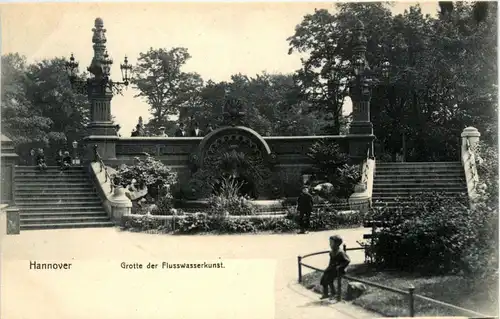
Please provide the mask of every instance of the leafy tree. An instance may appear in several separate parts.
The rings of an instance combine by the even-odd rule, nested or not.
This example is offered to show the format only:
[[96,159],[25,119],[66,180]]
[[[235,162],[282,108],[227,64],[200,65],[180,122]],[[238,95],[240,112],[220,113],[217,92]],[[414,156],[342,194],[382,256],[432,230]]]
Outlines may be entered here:
[[88,121],[89,110],[87,96],[73,92],[65,71],[64,59],[56,58],[42,61],[28,65],[25,58],[17,54],[2,55],[2,131],[12,139],[22,159],[28,158],[29,150],[34,147],[50,148],[49,152],[55,153],[58,148],[66,148],[68,142],[75,140],[81,140],[85,135],[85,128]]
[[346,199],[353,193],[355,185],[359,182],[361,175],[358,165],[351,165],[349,162],[349,158],[348,154],[344,153],[340,146],[335,142],[326,142],[321,140],[312,145],[307,155],[312,161],[316,172],[316,178],[320,180],[324,180],[332,184],[334,188],[331,194],[333,200]]
[[[371,108],[371,119],[374,125],[374,133],[384,149],[395,155],[401,152],[406,155],[406,159],[415,161],[454,160],[458,158],[460,134],[464,127],[473,125],[486,134],[485,139],[494,144],[497,111],[496,18],[496,3],[488,3],[488,18],[478,25],[471,17],[477,4],[458,2],[453,5],[453,10],[437,18],[422,14],[419,5],[412,6],[402,14],[393,16],[387,5],[379,3],[356,3],[338,4],[336,13],[332,14],[325,10],[317,10],[314,14],[306,16],[289,40],[291,49],[308,53],[308,58],[303,60],[303,68],[296,73],[304,92],[315,108],[321,108],[330,103],[330,111],[341,105],[335,103],[337,94],[346,88],[342,81],[347,78],[351,56],[349,39],[355,16],[364,23],[367,40],[367,61],[372,68],[381,64],[384,59],[388,59],[391,65],[389,82],[381,82],[373,90]],[[336,86],[328,87],[328,76],[338,77]],[[335,118],[341,112],[333,112]]]
[[232,98],[236,98],[244,105],[246,125],[263,135],[310,135],[318,133],[322,127],[318,123],[318,115],[310,111],[310,104],[304,101],[293,76],[289,74],[268,74],[264,72],[253,77],[249,77],[241,74],[233,75],[230,82],[224,82],[216,83],[212,81],[208,81],[206,86],[201,90],[198,100],[200,111],[195,115],[195,119],[202,125],[211,124],[215,126],[220,125],[223,119],[224,105],[227,91]]
[[140,53],[137,64],[134,70],[134,76],[131,82],[140,93],[135,96],[146,100],[150,107],[150,112],[153,117],[152,124],[158,125],[153,129],[157,129],[168,121],[168,116],[177,114],[181,106],[189,105],[194,103],[194,98],[199,91],[203,84],[201,77],[196,73],[185,72],[181,69],[191,57],[187,49],[177,47],[170,49],[163,48],[157,49],[150,48],[146,53]]
[[312,103],[314,108],[333,120],[327,128],[328,133],[340,134],[342,127],[342,110],[345,98],[348,93],[347,79],[350,75],[351,63],[350,31],[354,28],[354,16],[360,17],[365,23],[368,42],[367,47],[369,60],[380,60],[381,44],[385,43],[384,32],[390,24],[391,13],[387,4],[379,3],[349,3],[337,5],[338,13],[332,15],[327,9],[315,10],[314,14],[307,14],[295,30],[295,34],[288,39],[290,45],[289,54],[295,51],[307,54],[307,58],[302,59],[302,68],[295,73],[300,85],[300,89],[308,101]]

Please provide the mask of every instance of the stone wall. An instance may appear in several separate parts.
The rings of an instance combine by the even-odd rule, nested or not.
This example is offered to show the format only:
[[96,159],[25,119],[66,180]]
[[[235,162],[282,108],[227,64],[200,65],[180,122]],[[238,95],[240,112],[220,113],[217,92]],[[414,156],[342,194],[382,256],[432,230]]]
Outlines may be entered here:
[[[187,182],[191,176],[191,166],[194,154],[199,154],[201,144],[204,139],[210,137],[187,137],[183,138],[173,137],[130,137],[118,139],[116,143],[116,159],[104,159],[106,165],[116,168],[122,164],[132,164],[135,157],[144,157],[146,152],[166,164],[173,170],[177,172],[181,183]],[[285,137],[260,137],[268,146],[270,150],[276,157],[276,163],[272,169],[274,183],[281,189],[281,196],[294,196],[289,193],[294,184],[298,188],[302,180],[302,175],[312,168],[312,164],[307,155],[311,146],[316,142],[321,140],[338,142],[344,150],[348,150],[347,140],[345,136],[307,136]]]
[[0,173],[1,183],[1,190],[0,199],[2,204],[11,204],[14,200],[14,191],[15,185],[14,181],[15,167],[18,163],[19,157],[15,152],[13,142],[9,138],[2,134],[1,137],[1,169]]

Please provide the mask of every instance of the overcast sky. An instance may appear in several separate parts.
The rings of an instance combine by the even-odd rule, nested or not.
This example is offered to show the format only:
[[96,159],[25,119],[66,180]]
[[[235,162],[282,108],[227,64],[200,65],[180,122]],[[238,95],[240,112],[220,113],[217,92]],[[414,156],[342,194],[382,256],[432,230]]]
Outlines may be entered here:
[[[314,8],[326,8],[333,12],[333,2],[232,3],[99,3],[1,4],[2,54],[17,52],[27,57],[29,62],[54,57],[68,57],[73,52],[81,68],[89,66],[93,53],[91,38],[95,17],[101,17],[107,30],[107,49],[115,62],[112,71],[112,79],[121,80],[119,66],[125,55],[129,56],[130,63],[134,64],[140,52],[146,52],[150,47],[159,48],[186,47],[192,56],[184,70],[198,72],[204,80],[225,81],[233,74],[240,73],[252,76],[263,71],[270,73],[291,73],[300,67],[300,56],[288,54],[287,37],[293,35],[295,26],[301,22],[304,15],[314,12]],[[115,96],[112,101],[112,113],[122,127],[121,134],[127,137],[135,125],[139,116],[149,119],[148,104],[134,96],[133,89],[128,89],[123,96]],[[420,5],[425,13],[436,14],[438,2],[424,2]],[[393,8],[394,13],[400,13],[416,2],[397,2]],[[345,113],[350,112],[350,105],[346,105]]]

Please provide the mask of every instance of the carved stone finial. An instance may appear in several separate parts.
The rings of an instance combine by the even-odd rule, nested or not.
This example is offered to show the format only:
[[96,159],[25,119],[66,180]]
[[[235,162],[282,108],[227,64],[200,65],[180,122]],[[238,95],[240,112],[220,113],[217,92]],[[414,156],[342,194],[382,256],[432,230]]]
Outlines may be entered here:
[[94,51],[94,56],[92,60],[91,64],[88,70],[91,73],[97,78],[103,77],[103,64],[102,64],[106,50],[106,44],[107,40],[105,35],[106,31],[104,27],[103,20],[100,18],[96,18],[94,24],[92,42],[94,43],[93,47]]
[[354,60],[358,58],[365,59],[365,55],[366,51],[367,41],[366,37],[364,33],[364,25],[360,19],[356,18],[356,21],[353,29],[352,40],[351,39],[353,53],[354,55]]

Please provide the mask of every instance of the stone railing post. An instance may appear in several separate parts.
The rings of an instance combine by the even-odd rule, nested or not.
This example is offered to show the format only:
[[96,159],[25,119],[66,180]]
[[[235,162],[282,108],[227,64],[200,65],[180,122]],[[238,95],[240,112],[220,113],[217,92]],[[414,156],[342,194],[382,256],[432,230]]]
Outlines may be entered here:
[[113,195],[109,199],[111,207],[112,214],[112,218],[115,223],[119,222],[123,216],[130,215],[131,213],[132,204],[131,200],[127,197],[125,193],[125,189],[121,186],[116,186]]
[[359,184],[355,186],[354,192],[349,198],[349,205],[351,210],[358,210],[362,212],[367,212],[371,208],[372,202],[372,197],[373,183],[375,167],[375,160],[368,158],[361,164],[361,180]]
[[467,139],[468,141],[470,146],[474,153],[475,153],[478,144],[480,139],[481,134],[480,133],[476,128],[472,127],[468,127],[463,130],[463,131],[461,135],[462,139],[462,151],[464,151],[464,145],[466,148]]
[[477,148],[479,143],[481,133],[476,128],[472,127],[468,127],[463,130],[461,135],[462,139],[461,152],[462,165],[463,165],[466,181],[468,194],[471,206],[478,196],[477,189],[478,184],[479,186],[479,178],[476,165],[477,152]]

